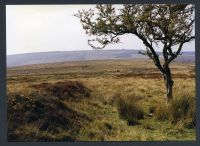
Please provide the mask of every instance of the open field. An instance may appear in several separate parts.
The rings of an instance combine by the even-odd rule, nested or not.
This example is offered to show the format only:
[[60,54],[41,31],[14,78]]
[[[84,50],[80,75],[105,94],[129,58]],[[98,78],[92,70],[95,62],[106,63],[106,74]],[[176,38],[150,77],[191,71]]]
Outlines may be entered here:
[[[195,121],[194,112],[195,114],[195,66],[191,63],[180,63],[174,62],[171,66],[174,83],[174,96],[177,100],[180,97],[189,97],[188,103],[192,102],[194,104],[188,104],[185,117],[182,116],[178,119],[174,119],[180,115],[174,117],[175,114],[165,106],[165,88],[163,79],[160,73],[150,60],[135,59],[131,60],[113,60],[91,61],[63,62],[65,63],[44,64],[7,68],[7,92],[8,114],[8,140],[11,141],[157,141],[176,140],[180,141],[187,140],[196,140]],[[133,121],[125,109],[129,103],[128,109],[134,110],[133,113],[142,113],[137,117]]]

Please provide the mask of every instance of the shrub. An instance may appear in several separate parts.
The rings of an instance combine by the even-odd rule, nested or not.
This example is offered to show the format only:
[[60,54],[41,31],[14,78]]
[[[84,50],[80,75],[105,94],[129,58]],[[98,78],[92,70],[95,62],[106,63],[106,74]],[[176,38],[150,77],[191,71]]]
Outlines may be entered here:
[[129,125],[133,125],[138,124],[138,120],[141,119],[143,119],[144,115],[144,112],[142,108],[137,102],[138,102],[138,98],[136,97],[131,97],[123,98],[119,97],[117,100],[118,110],[120,119],[121,118],[127,120],[127,121]]

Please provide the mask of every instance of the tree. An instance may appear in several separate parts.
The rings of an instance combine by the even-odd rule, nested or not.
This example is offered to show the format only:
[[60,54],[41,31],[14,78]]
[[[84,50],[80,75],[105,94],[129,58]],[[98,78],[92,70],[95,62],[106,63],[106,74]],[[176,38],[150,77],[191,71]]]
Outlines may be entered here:
[[[170,63],[181,54],[182,48],[185,43],[192,41],[196,37],[193,35],[194,19],[194,5],[190,4],[126,4],[117,9],[111,4],[107,4],[105,5],[96,5],[96,9],[84,10],[79,10],[75,16],[79,18],[82,24],[83,28],[89,36],[95,36],[95,39],[88,40],[88,44],[93,48],[98,49],[103,49],[107,44],[119,43],[119,36],[126,34],[132,34],[139,38],[143,43],[146,47],[145,51],[139,51],[140,54],[146,55],[151,59],[152,59],[155,65],[162,74],[164,79],[167,92],[166,100],[168,104],[173,97],[173,81],[170,68]],[[161,59],[155,49],[159,46],[162,48],[163,63],[162,65]]]

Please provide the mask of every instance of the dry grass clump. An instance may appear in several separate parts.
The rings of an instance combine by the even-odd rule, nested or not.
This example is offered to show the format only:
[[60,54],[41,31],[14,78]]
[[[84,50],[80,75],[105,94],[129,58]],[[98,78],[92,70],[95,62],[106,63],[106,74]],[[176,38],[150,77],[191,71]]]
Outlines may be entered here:
[[167,120],[169,116],[169,113],[167,105],[164,103],[161,103],[157,104],[157,105],[155,109],[155,113],[154,111],[155,117],[156,119],[162,121]]
[[170,112],[169,118],[172,123],[175,124],[181,121],[183,122],[185,127],[194,128],[196,124],[195,111],[195,98],[188,94],[183,93],[183,94],[180,95],[175,97],[174,101],[173,99],[169,107],[169,114]]
[[192,95],[185,93],[175,93],[174,98],[168,106],[164,103],[157,104],[156,107],[154,114],[156,119],[161,121],[168,120],[174,125],[180,125],[180,123],[186,128],[195,128],[196,124],[195,109],[195,99]]
[[137,96],[129,96],[124,98],[123,99],[120,95],[117,100],[118,110],[120,118],[127,120],[127,121],[129,125],[133,125],[138,124],[138,120],[144,118],[144,112],[142,108],[138,103],[139,99]]

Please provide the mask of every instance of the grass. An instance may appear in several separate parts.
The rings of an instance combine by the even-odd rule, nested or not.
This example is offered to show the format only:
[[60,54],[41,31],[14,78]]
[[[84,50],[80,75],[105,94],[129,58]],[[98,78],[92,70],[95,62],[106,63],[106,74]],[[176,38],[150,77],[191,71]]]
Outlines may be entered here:
[[[192,124],[195,119],[195,113],[194,109],[195,105],[195,82],[193,64],[188,64],[172,63],[172,69],[174,80],[174,97],[178,100],[186,95],[191,99],[173,103],[178,107],[182,107],[186,114],[173,122],[172,113],[163,117],[166,110],[163,105],[165,102],[165,91],[164,82],[161,76],[152,63],[145,60],[123,60],[115,61],[109,60],[107,61],[94,61],[74,62],[50,64],[36,65],[12,68],[8,68],[7,83],[8,123],[8,140],[11,141],[139,141],[194,140],[196,139],[195,125]],[[138,122],[138,124],[130,124],[126,121],[130,119]],[[30,74],[23,75],[22,70],[27,70]],[[189,104],[189,108],[185,107]],[[176,110],[174,105],[174,111]]]
[[156,106],[155,113],[155,118],[158,120],[163,121],[169,119],[169,109],[165,103],[160,103]]
[[[9,131],[8,136],[9,140],[13,141],[30,140],[38,139],[44,141],[46,140],[39,136],[44,133],[47,139],[49,141],[48,137],[55,137],[54,141],[58,139],[57,137],[60,133],[67,132],[68,134],[67,136],[70,141],[74,139],[72,135],[77,131],[91,119],[88,116],[80,112],[78,112],[64,103],[62,97],[58,96],[54,96],[54,88],[49,92],[51,90],[44,91],[44,87],[49,89],[50,85],[46,86],[44,84],[40,84],[35,86],[37,90],[30,92],[24,92],[27,94],[23,94],[24,90],[22,92],[14,93],[8,93],[8,126],[9,124],[8,131]],[[66,82],[64,87],[68,86],[70,90],[72,86],[74,89],[76,86],[79,90],[79,83],[75,82]],[[55,87],[59,89],[63,87],[63,84],[59,83],[55,83]],[[75,97],[76,92],[73,92],[73,94],[67,95],[69,99]],[[35,132],[30,129],[33,129],[28,127],[35,127]],[[80,97],[85,96],[85,91],[82,96],[81,94]],[[84,91],[82,87],[80,91]],[[72,128],[75,131],[71,131]],[[52,138],[49,140],[54,140]],[[26,127],[23,126],[26,125]],[[24,134],[21,133],[24,132]],[[66,137],[66,135],[63,136]]]
[[175,96],[175,98],[172,102],[169,108],[169,117],[171,122],[176,124],[177,123],[181,121],[186,127],[194,128],[196,126],[195,109],[195,100],[194,96],[190,96],[192,95],[188,93],[189,94],[182,93],[180,96],[180,92],[178,96]]
[[144,112],[142,108],[138,103],[139,98],[135,96],[123,98],[124,97],[119,96],[117,100],[117,103],[119,115],[120,118],[127,120],[128,124],[129,125],[133,125],[138,124],[138,120],[144,118]]

